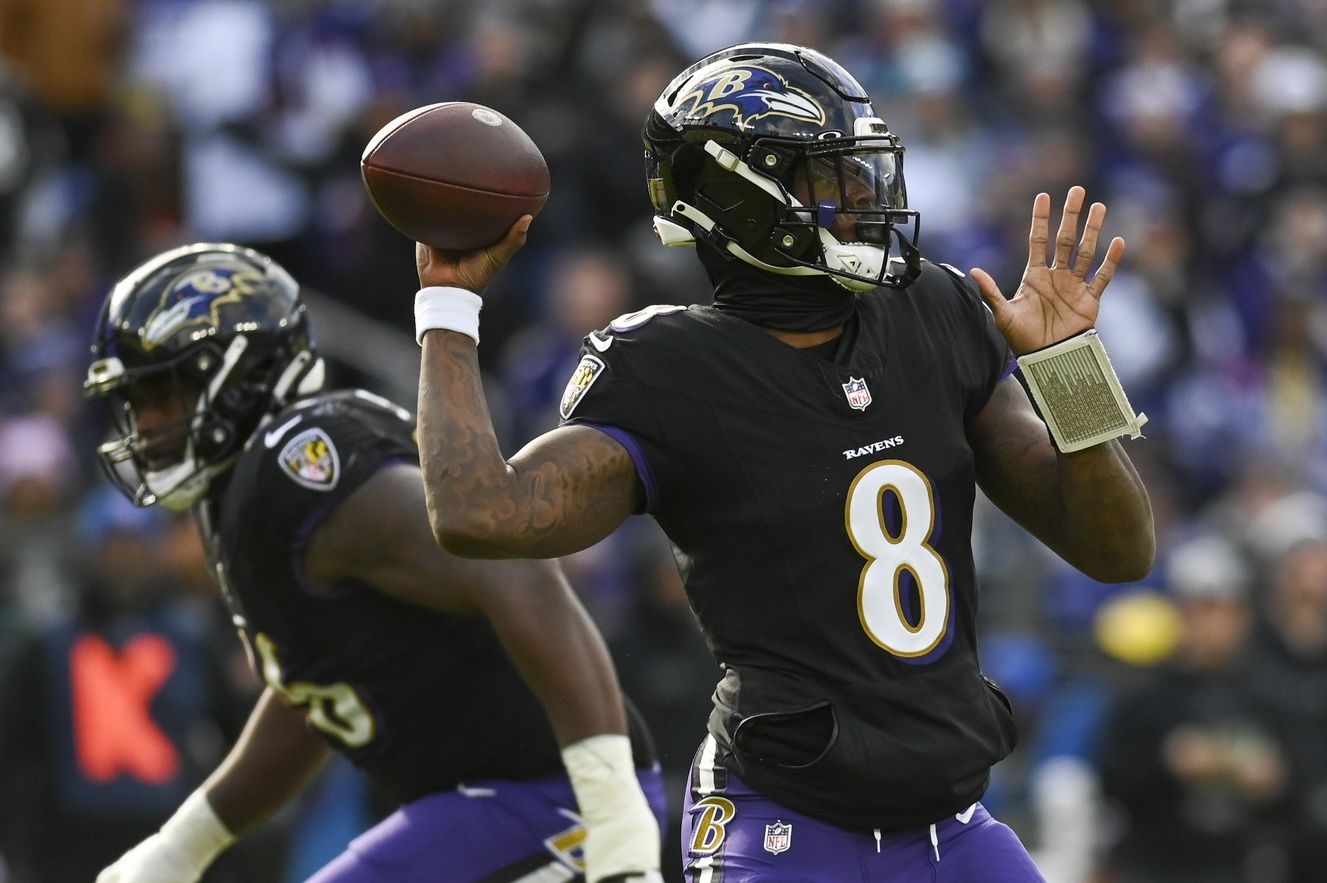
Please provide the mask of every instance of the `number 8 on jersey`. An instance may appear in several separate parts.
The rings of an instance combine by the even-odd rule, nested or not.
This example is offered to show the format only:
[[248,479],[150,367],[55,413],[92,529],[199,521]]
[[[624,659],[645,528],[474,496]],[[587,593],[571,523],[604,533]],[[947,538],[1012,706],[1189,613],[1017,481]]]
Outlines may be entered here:
[[[936,647],[946,632],[950,609],[948,570],[942,557],[928,544],[936,522],[933,491],[929,480],[913,466],[897,459],[876,462],[859,473],[849,488],[845,510],[845,526],[850,539],[859,554],[868,560],[859,578],[858,611],[863,628],[876,644],[897,657],[921,657]],[[913,622],[905,613],[900,580],[903,570],[911,574],[916,584],[919,603]],[[885,494],[894,493],[900,514],[897,533],[890,530],[884,518]]]

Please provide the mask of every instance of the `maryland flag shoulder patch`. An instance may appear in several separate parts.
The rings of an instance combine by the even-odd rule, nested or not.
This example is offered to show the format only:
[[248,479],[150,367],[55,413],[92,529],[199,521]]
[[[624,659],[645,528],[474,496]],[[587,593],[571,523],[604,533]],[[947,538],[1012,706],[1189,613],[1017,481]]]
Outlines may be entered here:
[[569,418],[585,394],[603,371],[605,367],[605,363],[597,357],[588,354],[583,356],[568,382],[563,394],[560,404],[559,413],[564,420]]
[[322,429],[312,427],[292,437],[281,450],[278,459],[281,470],[297,483],[312,490],[331,491],[336,485],[340,476],[339,455],[330,438]]

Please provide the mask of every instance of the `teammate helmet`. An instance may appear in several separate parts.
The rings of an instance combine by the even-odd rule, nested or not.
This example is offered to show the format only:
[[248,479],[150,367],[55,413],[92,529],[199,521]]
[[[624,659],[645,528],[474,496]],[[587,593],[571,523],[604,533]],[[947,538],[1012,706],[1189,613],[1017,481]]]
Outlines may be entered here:
[[[84,386],[87,395],[105,400],[117,438],[101,446],[98,453],[109,478],[137,505],[160,504],[175,511],[185,510],[205,494],[212,480],[228,468],[254,430],[292,397],[317,391],[324,383],[323,365],[313,347],[297,282],[279,265],[254,250],[230,244],[200,243],[169,250],[140,265],[115,285],[103,306],[92,345],[93,359]],[[152,427],[140,426],[143,413],[170,415]]]
[[721,50],[688,67],[662,92],[644,126],[648,184],[656,213],[655,230],[665,245],[689,245],[702,237],[719,250],[765,271],[790,276],[827,275],[851,290],[908,285],[920,272],[918,212],[908,210],[902,169],[903,147],[872,108],[866,92],[846,70],[818,51],[788,44],[748,43]]

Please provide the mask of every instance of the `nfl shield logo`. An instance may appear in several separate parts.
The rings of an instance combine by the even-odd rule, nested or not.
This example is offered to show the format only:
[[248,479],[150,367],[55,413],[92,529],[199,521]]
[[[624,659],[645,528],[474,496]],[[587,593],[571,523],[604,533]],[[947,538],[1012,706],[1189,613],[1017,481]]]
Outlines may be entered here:
[[864,411],[873,399],[864,379],[850,378],[849,382],[842,385],[850,407],[856,410]]
[[771,854],[778,854],[788,850],[791,844],[791,834],[792,828],[791,823],[786,824],[778,820],[773,824],[765,825],[764,849]]

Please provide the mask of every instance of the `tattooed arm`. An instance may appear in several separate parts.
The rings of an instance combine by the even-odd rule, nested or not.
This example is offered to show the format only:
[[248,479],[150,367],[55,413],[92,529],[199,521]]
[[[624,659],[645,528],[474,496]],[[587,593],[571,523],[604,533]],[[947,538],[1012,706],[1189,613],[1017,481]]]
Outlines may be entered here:
[[1049,435],[1018,381],[1011,377],[1000,382],[987,405],[969,423],[968,436],[976,457],[978,482],[991,501],[1068,562],[1092,578],[1105,582],[1125,582],[1141,579],[1149,572],[1155,552],[1153,518],[1147,492],[1118,439],[1067,455],[1057,452],[1050,442]]
[[[1057,453],[1020,383],[1006,377],[967,428],[975,455],[978,482],[992,501],[1063,558],[1089,576],[1104,582],[1124,582],[1142,579],[1151,568],[1155,552],[1153,517],[1147,492],[1121,444],[1115,440],[1072,453]],[[1097,319],[1099,301],[1124,253],[1125,243],[1119,236],[1110,241],[1104,261],[1088,281],[1106,214],[1104,203],[1092,204],[1080,240],[1077,232],[1086,192],[1076,185],[1068,191],[1055,244],[1053,263],[1047,264],[1051,199],[1045,192],[1034,199],[1027,268],[1014,297],[1007,302],[989,274],[975,267],[972,274],[999,330],[1015,353],[1031,352],[1091,328]]]
[[[501,455],[481,386],[476,343],[467,334],[433,329],[423,336],[418,404],[419,440],[430,522],[438,542],[449,552],[467,557],[556,557],[586,548],[606,536],[642,505],[644,492],[630,456],[620,444],[599,430],[586,427],[563,427],[534,440],[508,462]],[[495,246],[464,254],[447,253],[420,244],[417,248],[417,266],[422,286],[455,286],[479,293],[524,242],[531,218],[525,215]]]
[[597,429],[575,426],[556,429],[532,441],[508,462],[501,456],[482,391],[474,341],[462,333],[434,330],[424,336],[418,406],[421,455],[430,521],[439,543],[450,552],[469,557],[556,557],[582,549],[605,537],[643,504],[643,491],[632,460],[622,445]]

